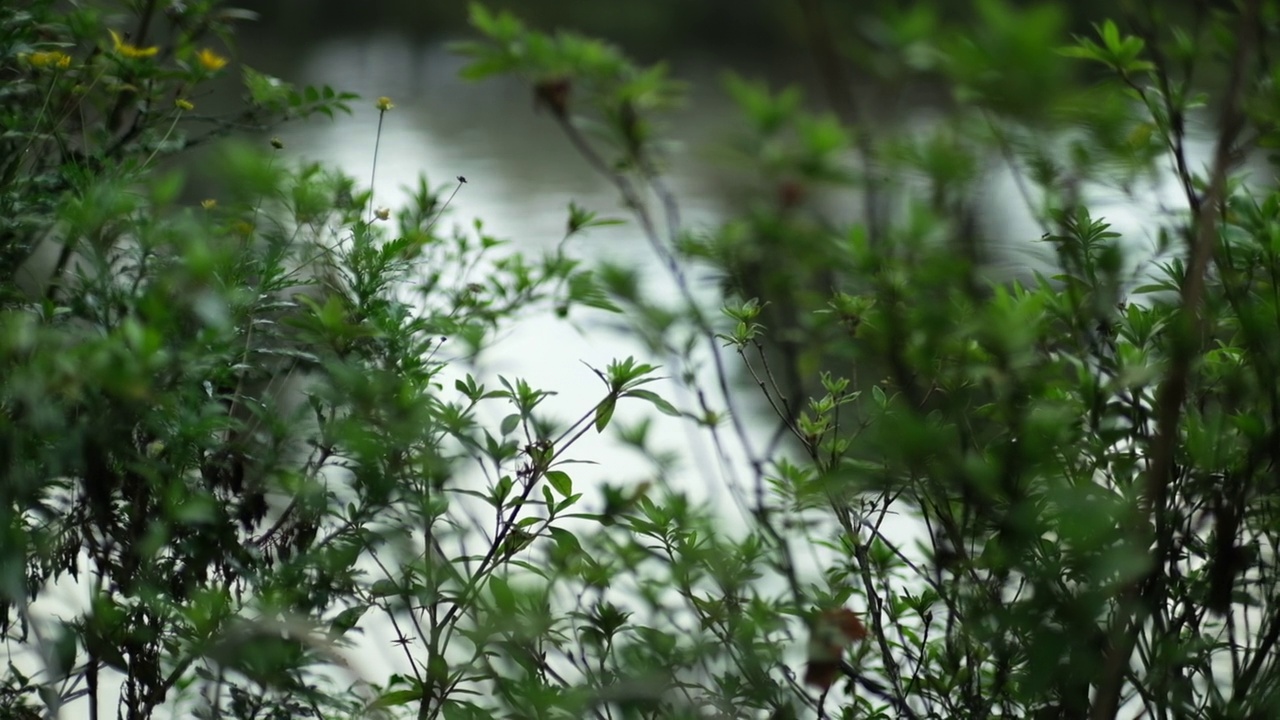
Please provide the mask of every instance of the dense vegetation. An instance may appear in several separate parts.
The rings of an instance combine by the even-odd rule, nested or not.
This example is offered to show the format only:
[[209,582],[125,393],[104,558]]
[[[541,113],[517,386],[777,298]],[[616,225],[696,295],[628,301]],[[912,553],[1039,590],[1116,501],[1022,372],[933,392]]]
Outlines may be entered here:
[[[569,33],[542,34],[511,15],[472,6],[467,77],[521,76],[545,117],[618,193],[674,294],[660,295],[636,266],[580,261],[567,241],[540,256],[521,255],[476,223],[443,230],[455,183],[421,182],[406,207],[382,209],[372,188],[257,138],[275,122],[352,110],[357,97],[328,88],[298,88],[229,60],[233,29],[247,14],[207,0],[171,4],[28,1],[0,6],[0,617],[9,663],[0,685],[0,717],[537,717],[1266,718],[1280,716],[1280,609],[1275,562],[1280,535],[1280,193],[1273,182],[1280,136],[1279,2],[1127,3],[1081,36],[1071,33],[1066,5],[977,0],[967,14],[926,4],[882,9],[857,32],[818,1],[798,0],[787,14],[806,33],[827,97],[726,77],[743,118],[736,137],[755,189],[739,214],[715,228],[685,226],[665,179],[664,115],[682,99],[664,66],[638,67],[610,44]],[[487,374],[473,361],[515,322],[537,315],[625,328],[647,351],[596,369],[599,396],[567,421],[544,409],[554,389]],[[1056,269],[1000,271],[975,199],[997,164],[1012,171],[1018,192],[1000,201],[1029,207]],[[872,130],[856,76],[887,86],[932,82],[952,89],[949,111],[930,127]],[[1111,229],[1095,201],[1128,197],[1157,172],[1176,176],[1182,203],[1150,216],[1154,255]],[[607,483],[582,483],[584,463],[620,464],[584,451],[583,437],[610,432],[649,461]],[[621,420],[636,408],[710,441],[712,457],[675,459],[652,439],[653,422]],[[224,114],[200,108],[207,86],[240,76],[244,104]],[[390,631],[395,675],[371,674],[361,639]],[[186,150],[203,144],[217,194],[189,193]],[[571,204],[565,239],[616,221]],[[688,488],[689,466],[732,502],[707,502]],[[831,197],[860,209],[853,223],[824,214]],[[394,122],[393,98],[358,105]],[[1193,135],[1210,138],[1207,163],[1189,156]],[[923,528],[917,539],[890,530],[899,515]],[[773,432],[756,432],[755,407],[767,407]]]

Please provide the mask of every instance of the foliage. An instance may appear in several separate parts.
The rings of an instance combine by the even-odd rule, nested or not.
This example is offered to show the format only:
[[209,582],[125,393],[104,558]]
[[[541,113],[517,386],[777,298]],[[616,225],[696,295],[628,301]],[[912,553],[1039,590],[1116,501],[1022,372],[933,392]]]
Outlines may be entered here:
[[[0,72],[5,80],[5,102],[0,107],[0,188],[0,243],[4,267],[15,267],[32,253],[30,242],[49,230],[46,222],[55,215],[54,202],[65,193],[82,193],[103,175],[141,173],[163,155],[210,140],[233,129],[251,129],[290,115],[333,114],[355,96],[326,88],[301,91],[247,67],[233,68],[224,53],[234,24],[253,15],[207,2],[176,4],[162,12],[155,8],[137,15],[113,13],[101,4],[91,3],[65,9],[51,0],[34,0],[28,3],[8,4],[0,13]],[[218,77],[242,70],[252,102],[232,112],[220,113],[196,108]]]
[[[1,11],[0,73],[5,79],[0,252],[11,279],[0,298],[0,529],[0,623],[14,654],[0,694],[0,713],[32,717],[83,700],[94,718],[118,703],[120,717],[647,717],[1267,717],[1280,712],[1275,509],[1280,397],[1276,389],[1280,194],[1241,176],[1241,159],[1275,143],[1277,71],[1266,51],[1280,17],[1276,2],[1252,0],[1173,17],[1155,3],[1070,39],[1062,8],[979,0],[969,21],[923,4],[883,15],[880,38],[833,38],[821,3],[797,0],[833,113],[811,113],[800,93],[727,78],[744,120],[737,144],[759,190],[740,215],[715,228],[686,228],[665,178],[664,115],[683,93],[664,66],[638,67],[611,45],[570,33],[544,34],[476,4],[467,77],[518,74],[575,151],[615,187],[676,293],[652,298],[637,267],[585,268],[561,247],[534,260],[508,250],[482,226],[437,231],[450,197],[423,179],[394,219],[352,180],[315,165],[287,166],[265,148],[225,144],[215,154],[223,192],[201,203],[183,195],[183,176],[156,169],[157,158],[234,128],[344,108],[352,95],[293,87],[243,68],[246,105],[194,132],[194,88],[233,66],[204,41],[239,14],[201,3],[131,17],[132,32],[93,5],[64,10],[47,1]],[[566,423],[546,409],[553,392],[472,365],[503,329],[534,312],[567,314],[609,311],[654,355],[599,367],[599,399]],[[1007,165],[1038,224],[1054,265],[1001,273],[976,200],[992,157]],[[1157,255],[1143,262],[1093,205],[1098,186],[1121,193],[1171,163],[1186,204],[1159,226]],[[711,440],[729,504],[695,500],[644,423],[619,421],[619,404],[644,406]],[[908,130],[875,126],[849,70],[862,61],[881,83],[945,81],[955,94],[942,122]],[[577,469],[583,437],[611,431],[647,458],[646,483],[587,487]],[[400,673],[369,678],[350,652],[378,627],[392,629]],[[1208,166],[1193,165],[1187,145],[1199,124],[1215,134]],[[571,204],[566,237],[612,222]],[[71,585],[86,600],[66,613],[40,612]],[[855,221],[829,216],[823,194],[860,207]],[[749,421],[762,405],[776,422],[762,438]],[[690,391],[673,403],[662,376]],[[917,520],[915,538],[894,517]]]
[[[467,606],[487,575],[406,558],[395,576],[369,578],[381,555],[411,539],[444,545],[467,519],[448,503],[462,464],[481,463],[507,476],[496,505],[525,500],[558,455],[517,443],[514,424],[489,434],[475,420],[478,406],[507,401],[528,417],[543,395],[514,380],[495,391],[443,372],[485,347],[498,327],[529,307],[601,303],[589,276],[561,252],[536,260],[501,255],[502,241],[475,227],[446,233],[435,229],[446,201],[424,178],[392,229],[362,219],[371,194],[318,165],[284,168],[273,150],[230,144],[213,155],[222,194],[197,203],[184,193],[183,175],[156,170],[155,158],[212,137],[182,131],[194,88],[229,61],[197,45],[203,35],[222,30],[227,11],[204,5],[138,17],[133,34],[102,29],[107,18],[90,6],[65,13],[46,3],[6,10],[5,73],[14,102],[6,105],[4,196],[14,222],[3,236],[8,282],[0,322],[3,551],[0,555],[0,622],[12,654],[0,701],[7,717],[85,701],[93,718],[118,705],[122,717],[146,718],[165,706],[200,717],[360,716],[375,698],[368,683],[353,697],[330,692],[321,667],[351,665],[341,656],[365,610],[401,606],[404,593],[384,591],[387,582],[438,572],[438,592],[460,592]],[[339,109],[353,96],[326,90],[295,90],[244,67],[247,106],[215,121],[222,128]],[[603,398],[641,395],[646,365],[619,363]],[[512,494],[516,465],[533,455],[543,459]],[[74,587],[70,613],[49,608],[67,600],[66,587]],[[147,28],[170,39],[149,45]]]
[[[735,352],[779,419],[777,434],[758,452],[740,426],[734,451],[747,455],[748,477],[727,478],[748,522],[736,541],[752,582],[680,590],[684,607],[719,640],[701,647],[716,671],[673,668],[669,680],[697,704],[737,715],[796,716],[808,709],[834,716],[1103,717],[1144,712],[1156,716],[1237,717],[1274,715],[1276,658],[1274,466],[1273,293],[1275,260],[1269,227],[1275,192],[1241,183],[1240,158],[1270,143],[1274,66],[1265,51],[1278,7],[1246,1],[1231,11],[1200,6],[1190,18],[1156,3],[1071,41],[1056,6],[1024,9],[978,1],[971,26],[945,20],[923,4],[889,18],[867,70],[894,84],[942,75],[956,91],[946,119],[935,127],[900,134],[872,125],[816,3],[802,3],[835,116],[805,112],[798,90],[775,92],[737,77],[727,82],[747,121],[741,150],[756,162],[763,194],[751,209],[714,231],[685,230],[661,178],[661,146],[618,142],[653,117],[632,118],[615,93],[648,73],[598,64],[572,35],[541,36],[509,16],[473,7],[473,22],[489,41],[465,46],[474,71],[524,74],[560,123],[577,149],[612,180],[685,293],[674,310],[637,295],[637,280],[620,267],[602,273],[638,330],[701,390],[708,361],[729,388],[710,343],[689,351],[709,333]],[[999,273],[974,197],[989,170],[982,157],[1003,158],[1032,210],[1057,261],[1052,272]],[[1185,207],[1160,228],[1157,255],[1144,263],[1090,207],[1089,187],[1128,189],[1168,162],[1184,188]],[[809,678],[820,697],[799,687],[779,649],[793,642],[796,618],[809,618],[814,648],[826,643],[820,612],[848,605],[864,609],[870,636],[839,669],[852,683],[834,686],[822,652],[811,653]],[[730,301],[716,322],[684,279],[697,261],[720,271]],[[844,227],[823,213],[819,193],[834,189],[860,199],[864,217]],[[928,528],[921,548],[892,537],[885,519],[907,511]],[[1187,147],[1192,126],[1204,123],[1217,135],[1207,168],[1193,167]],[[705,524],[673,530],[665,517],[664,536],[709,538]],[[661,695],[652,717],[679,714],[680,700]],[[591,144],[582,133],[595,123],[611,144]],[[688,629],[672,626],[666,637],[684,639]],[[670,559],[684,576],[689,557]]]

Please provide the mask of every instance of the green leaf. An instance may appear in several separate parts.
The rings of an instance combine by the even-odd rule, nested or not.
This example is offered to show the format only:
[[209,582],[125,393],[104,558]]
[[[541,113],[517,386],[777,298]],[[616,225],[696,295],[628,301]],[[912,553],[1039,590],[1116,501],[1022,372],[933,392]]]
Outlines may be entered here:
[[502,435],[510,435],[519,425],[522,417],[518,414],[510,414],[503,419],[500,426],[500,431]]
[[595,414],[595,426],[598,433],[602,432],[607,426],[610,421],[616,407],[616,398],[611,396],[603,402],[598,407]]
[[293,91],[291,86],[278,78],[257,71],[247,66],[243,66],[243,79],[251,100],[254,104],[271,109],[281,109],[288,103]]
[[886,407],[887,403],[887,398],[883,389],[878,385],[874,385],[872,388],[872,393],[875,404],[879,407],[882,408]]
[[1099,31],[1099,33],[1107,49],[1115,53],[1121,49],[1121,40],[1118,27],[1112,19],[1106,19]]
[[494,575],[490,577],[489,588],[495,602],[497,609],[502,613],[510,615],[515,613],[516,607],[516,600],[515,595],[506,579],[498,575]]
[[1062,56],[1080,59],[1092,60],[1102,62],[1106,62],[1106,55],[1102,48],[1098,46],[1090,40],[1086,39],[1080,39],[1077,44],[1060,48],[1056,51]]
[[389,691],[378,698],[373,705],[376,708],[386,708],[405,705],[422,700],[424,696],[422,686],[411,689]]
[[581,544],[576,535],[569,531],[558,527],[549,527],[548,532],[558,551],[567,557],[583,552]]
[[576,273],[570,276],[568,284],[568,300],[573,303],[617,313],[622,311],[607,295],[600,284],[591,272],[584,271]]
[[666,415],[674,417],[681,417],[682,413],[669,402],[653,391],[639,389],[627,391],[626,396],[635,397],[646,400],[652,404],[661,412]]
[[459,75],[463,80],[474,81],[480,80],[514,71],[518,66],[514,58],[504,53],[495,52],[487,46],[480,43],[456,43],[451,46],[452,51],[465,57],[471,57],[476,58],[460,70]]
[[491,500],[495,507],[501,505],[509,495],[514,485],[514,480],[509,476],[503,476],[495,486]]
[[330,633],[336,636],[340,636],[345,634],[357,625],[369,606],[361,604],[344,610],[330,622]]
[[583,495],[580,493],[575,493],[565,497],[560,503],[556,504],[553,508],[554,513],[558,514],[571,507],[578,502]]
[[387,597],[397,595],[401,592],[399,588],[393,581],[384,578],[377,581],[371,586],[370,593],[375,597]]
[[569,475],[563,471],[551,470],[546,473],[546,478],[553,488],[563,496],[569,496],[572,492],[572,481]]

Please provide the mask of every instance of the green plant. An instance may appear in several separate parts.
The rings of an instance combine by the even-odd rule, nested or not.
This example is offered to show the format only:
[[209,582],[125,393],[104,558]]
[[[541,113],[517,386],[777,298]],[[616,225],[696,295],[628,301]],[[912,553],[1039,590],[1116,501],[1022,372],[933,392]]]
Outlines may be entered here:
[[[736,78],[728,84],[751,126],[747,149],[777,193],[758,210],[711,232],[686,231],[661,177],[661,146],[646,142],[656,109],[636,113],[632,91],[656,75],[620,61],[613,50],[567,34],[541,35],[508,16],[473,7],[473,21],[487,41],[465,46],[475,74],[523,74],[577,149],[614,183],[681,287],[696,261],[725,273],[728,324],[716,323],[688,289],[676,309],[642,297],[626,270],[606,267],[601,275],[638,330],[706,403],[705,376],[696,372],[711,352],[721,404],[737,410],[727,372],[708,334],[737,351],[780,421],[772,442],[757,452],[741,424],[732,451],[746,453],[747,477],[726,476],[747,521],[731,554],[753,581],[723,585],[704,596],[695,585],[680,586],[676,601],[719,641],[700,648],[727,663],[705,676],[686,666],[677,681],[703,705],[791,717],[806,707],[835,715],[978,717],[1267,716],[1277,711],[1267,678],[1275,672],[1274,543],[1272,332],[1271,190],[1246,186],[1234,175],[1243,152],[1270,144],[1274,65],[1263,50],[1278,9],[1274,3],[1244,2],[1232,10],[1149,5],[1097,30],[1099,40],[1063,38],[1062,15],[1050,7],[1017,11],[1000,2],[979,2],[974,26],[945,25],[925,6],[889,19],[875,67],[944,74],[956,89],[956,106],[941,127],[914,138],[875,132],[839,71],[826,74],[832,102],[846,117],[810,116],[794,90],[776,94]],[[1057,270],[992,285],[972,199],[983,152],[1008,160],[1057,258]],[[1161,256],[1133,271],[1117,234],[1081,200],[1081,184],[1114,182],[1120,188],[1158,167],[1168,160],[1185,190],[1186,208],[1162,231]],[[846,627],[841,640],[812,613],[849,604],[864,608],[867,637],[837,669],[851,680],[849,695],[832,682],[832,650],[865,634]],[[815,217],[807,191],[823,184],[861,193],[867,218],[844,229]],[[818,698],[800,688],[777,651],[809,617]],[[1209,97],[1217,109],[1215,153],[1203,173],[1187,157],[1188,118]],[[885,519],[908,510],[926,529],[923,553],[890,536]],[[820,63],[843,65],[813,3],[803,3]],[[664,560],[682,576],[734,566],[719,554],[696,559],[674,554]],[[708,537],[706,521],[662,517],[666,542]],[[1073,79],[1066,57],[1094,61],[1108,70],[1087,85]],[[647,716],[678,714],[678,701],[653,692]],[[594,122],[611,142],[594,145],[582,131]],[[1210,77],[1214,94],[1196,90],[1192,77]],[[672,640],[684,633],[674,622],[662,634]],[[900,62],[878,60],[897,51],[911,53]],[[721,415],[705,404],[700,419]]]
[[[496,467],[522,456],[508,428],[487,436],[472,417],[476,404],[493,395],[442,377],[443,368],[475,356],[501,324],[538,305],[602,304],[589,276],[561,252],[533,261],[500,252],[502,243],[481,228],[443,232],[435,227],[448,202],[424,178],[389,231],[389,212],[362,219],[372,193],[319,166],[284,167],[271,149],[228,144],[212,154],[224,193],[196,204],[184,198],[182,174],[157,170],[155,159],[229,130],[290,116],[346,109],[350,94],[290,87],[245,67],[247,106],[223,118],[208,117],[213,133],[187,135],[197,85],[226,67],[227,59],[200,45],[208,33],[223,34],[235,12],[201,4],[139,14],[132,34],[103,29],[107,16],[95,5],[64,10],[46,2],[4,10],[3,75],[13,78],[3,116],[5,229],[1,238],[9,272],[0,313],[0,464],[5,480],[0,491],[0,625],[10,646],[35,652],[12,658],[0,698],[5,714],[21,715],[82,701],[93,718],[116,707],[121,717],[149,718],[163,710],[206,717],[365,716],[378,696],[366,678],[351,697],[330,692],[322,667],[353,668],[342,654],[364,609],[389,602],[361,564],[414,529],[458,522],[443,493],[471,452],[491,453]],[[45,609],[70,583],[88,602],[49,618]],[[613,399],[634,393],[644,367],[619,365]],[[522,409],[529,413],[537,397],[520,384]],[[54,248],[43,278],[39,253]],[[413,519],[412,525],[388,525],[398,513]]]
[[[345,111],[352,96],[326,88],[299,90],[247,67],[237,67],[227,54],[233,25],[253,14],[204,2],[175,5],[163,11],[152,5],[141,11],[113,11],[108,4],[90,3],[66,9],[49,0],[11,5],[0,11],[0,73],[6,81],[5,102],[0,113],[0,154],[5,158],[0,164],[0,261],[6,269],[16,270],[48,232],[56,200],[66,194],[86,193],[104,175],[129,179],[168,154],[238,130],[261,128],[282,118]],[[243,74],[250,102],[227,112],[196,108],[215,79],[238,70]],[[60,269],[74,246],[65,243]]]
[[[473,6],[467,77],[518,74],[575,151],[616,188],[677,293],[651,298],[634,266],[583,267],[564,244],[536,259],[513,253],[483,228],[437,229],[452,196],[422,180],[397,212],[374,205],[375,152],[369,190],[319,165],[288,166],[263,147],[224,145],[215,155],[225,191],[195,206],[153,161],[176,146],[193,84],[224,68],[199,38],[226,16],[199,5],[165,21],[145,12],[133,36],[102,34],[97,10],[5,9],[0,67],[28,112],[5,111],[3,187],[13,221],[0,236],[9,266],[30,265],[42,238],[58,248],[48,280],[6,283],[0,315],[0,528],[0,623],[9,643],[36,651],[35,666],[12,665],[0,689],[2,711],[21,718],[83,700],[97,718],[119,686],[122,717],[639,717],[1269,717],[1277,712],[1275,466],[1280,405],[1275,384],[1279,194],[1238,175],[1242,154],[1275,145],[1275,1],[1245,0],[1229,8],[1147,6],[1068,39],[1061,8],[979,0],[970,20],[926,3],[882,15],[876,36],[834,37],[821,2],[795,6],[822,68],[832,113],[810,113],[800,92],[726,79],[745,121],[737,142],[765,190],[748,210],[715,228],[687,228],[665,179],[662,116],[683,93],[664,66],[638,67],[611,45],[570,33],[540,34],[510,15]],[[654,355],[598,367],[599,395],[567,422],[546,408],[552,392],[515,377],[488,378],[478,363],[499,332],[532,312],[609,311]],[[1057,263],[1014,277],[993,273],[976,196],[991,157],[1009,165]],[[1132,183],[1169,160],[1187,203],[1163,228],[1158,256],[1137,264],[1081,188]],[[944,121],[912,134],[873,126],[848,75],[861,59],[885,82],[942,81],[956,92]],[[726,503],[695,501],[647,420],[622,419],[623,404],[646,407],[710,439]],[[245,120],[342,108],[349,95],[300,90],[247,71]],[[592,488],[576,470],[586,457],[581,439],[610,431],[647,461]],[[390,626],[401,673],[369,678],[349,653],[361,633]],[[1216,109],[1214,156],[1202,172],[1187,157],[1189,127],[1199,104]],[[37,614],[63,581],[86,590],[87,605],[52,621]],[[41,110],[79,98],[108,121],[89,129]],[[859,202],[864,216],[843,224],[823,215],[818,190]],[[566,239],[611,221],[571,204]],[[145,39],[159,22],[172,24],[167,43]],[[773,421],[762,433],[750,416],[762,407]],[[379,146],[391,99],[379,98]],[[713,294],[697,284],[707,271],[719,276]]]

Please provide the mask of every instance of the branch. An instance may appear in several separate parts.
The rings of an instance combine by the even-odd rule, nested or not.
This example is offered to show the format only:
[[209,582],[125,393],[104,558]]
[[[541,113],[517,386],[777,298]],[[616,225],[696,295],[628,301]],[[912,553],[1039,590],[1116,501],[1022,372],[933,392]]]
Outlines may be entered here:
[[846,660],[841,660],[839,667],[841,673],[860,686],[869,693],[892,704],[899,713],[899,717],[908,720],[918,720],[918,716],[904,701],[894,697],[879,683],[863,676]]
[[[1241,108],[1245,79],[1245,66],[1252,52],[1254,35],[1250,31],[1258,22],[1261,0],[1245,0],[1236,34],[1237,43],[1222,108],[1209,187],[1198,205],[1192,200],[1192,226],[1188,235],[1190,259],[1182,289],[1181,326],[1174,338],[1170,368],[1157,396],[1157,432],[1146,479],[1146,513],[1151,517],[1153,530],[1161,525],[1174,463],[1180,417],[1190,379],[1192,365],[1205,330],[1205,318],[1201,307],[1206,283],[1206,272],[1216,244],[1217,225],[1227,190],[1228,171],[1234,163],[1234,147],[1245,121]],[[1142,620],[1136,617],[1138,603],[1158,576],[1168,551],[1168,538],[1157,536],[1150,571],[1127,587],[1121,598],[1122,606],[1109,634],[1116,639],[1107,658],[1091,716],[1095,720],[1113,719],[1118,711],[1125,672],[1142,626]]]

